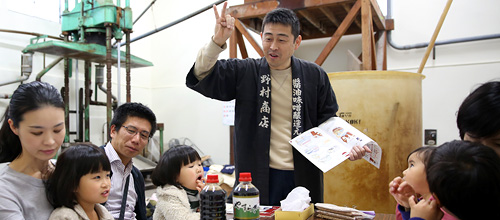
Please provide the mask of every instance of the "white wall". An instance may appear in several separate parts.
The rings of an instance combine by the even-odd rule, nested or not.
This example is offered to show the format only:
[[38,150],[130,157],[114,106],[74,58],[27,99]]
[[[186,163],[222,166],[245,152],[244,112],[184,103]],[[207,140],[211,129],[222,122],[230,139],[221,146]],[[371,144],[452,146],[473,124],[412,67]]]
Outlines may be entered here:
[[[193,63],[199,48],[207,42],[213,33],[214,15],[211,9],[186,21],[148,37],[132,43],[132,54],[153,62],[155,67],[132,69],[132,101],[138,101],[150,106],[157,115],[158,121],[165,124],[165,144],[172,138],[187,137],[193,142],[207,155],[211,155],[215,163],[224,164],[229,163],[229,127],[222,124],[222,102],[206,98],[185,87],[185,77]],[[500,77],[500,38],[485,41],[462,43],[436,47],[436,60],[430,58],[423,73],[426,77],[423,81],[423,129],[437,129],[438,143],[458,138],[458,131],[455,124],[455,114],[461,101],[477,84]],[[499,15],[500,2],[493,0],[478,0],[476,1],[454,1],[439,36],[438,40],[479,35],[500,33]],[[397,44],[402,45],[426,42],[430,39],[446,2],[445,0],[393,1],[393,16],[395,20],[393,39]],[[189,0],[188,4],[184,1],[159,1],[135,24],[132,38],[169,23],[210,4],[212,1],[198,0]],[[0,33],[0,68],[4,80],[19,77],[20,52],[29,42],[28,36]],[[61,27],[56,23],[10,12],[4,7],[6,0],[0,0],[0,21],[16,20],[21,23],[15,25],[11,22],[0,22],[0,28],[37,32],[54,35],[58,35]],[[357,54],[361,53],[361,35],[344,36],[322,67],[328,72],[345,71],[347,48]],[[401,51],[388,47],[388,70],[416,72],[425,52],[425,48]],[[301,58],[314,61],[329,39],[304,40],[295,55]],[[101,126],[105,121],[104,108],[94,106],[91,110],[91,141],[101,144]],[[59,87],[63,85],[62,62],[43,79]],[[136,17],[150,2],[132,1],[131,6]],[[41,55],[35,54],[33,76],[43,68]],[[12,92],[17,85],[0,87],[0,92]],[[122,74],[122,101],[125,101],[125,76]],[[249,44],[246,45],[251,57],[258,57]],[[242,4],[244,0],[229,0],[230,5]],[[116,94],[116,73],[113,74],[113,88]],[[219,58],[228,58],[228,52],[224,51]],[[1,112],[6,105],[3,100],[0,104]],[[48,56],[47,64],[56,57]],[[74,86],[74,76],[70,81],[70,86]],[[70,105],[74,106],[74,91]],[[104,93],[99,93],[100,99],[104,100]],[[31,76],[30,82],[36,77]],[[83,80],[82,73],[79,80]]]

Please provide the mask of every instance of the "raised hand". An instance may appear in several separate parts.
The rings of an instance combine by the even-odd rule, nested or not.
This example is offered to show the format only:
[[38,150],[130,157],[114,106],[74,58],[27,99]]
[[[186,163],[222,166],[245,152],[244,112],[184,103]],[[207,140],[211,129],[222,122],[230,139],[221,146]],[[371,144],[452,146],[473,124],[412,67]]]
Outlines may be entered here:
[[415,192],[411,186],[405,181],[400,177],[396,177],[390,182],[389,187],[389,191],[399,205],[404,206],[402,207],[410,208],[410,206],[409,201],[410,197],[415,195]]
[[213,5],[216,21],[215,30],[213,38],[213,40],[216,44],[220,46],[224,45],[227,40],[231,35],[234,28],[235,18],[228,14],[226,14],[227,2],[224,2],[222,11],[220,15],[219,14],[216,5]]

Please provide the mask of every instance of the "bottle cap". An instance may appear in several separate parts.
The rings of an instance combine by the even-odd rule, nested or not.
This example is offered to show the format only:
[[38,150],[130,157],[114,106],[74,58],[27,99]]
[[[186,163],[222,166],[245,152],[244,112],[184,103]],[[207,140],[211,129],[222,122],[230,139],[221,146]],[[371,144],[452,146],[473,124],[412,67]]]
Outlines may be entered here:
[[240,172],[239,181],[242,182],[248,182],[252,181],[251,174],[250,172],[242,172],[241,174]]
[[207,177],[207,183],[217,183],[219,182],[218,175],[216,174],[208,174]]

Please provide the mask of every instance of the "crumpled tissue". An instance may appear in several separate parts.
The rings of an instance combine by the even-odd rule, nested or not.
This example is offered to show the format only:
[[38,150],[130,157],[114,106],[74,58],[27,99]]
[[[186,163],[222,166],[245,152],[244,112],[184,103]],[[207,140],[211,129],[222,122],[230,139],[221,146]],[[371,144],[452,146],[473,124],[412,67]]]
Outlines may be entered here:
[[284,211],[297,211],[301,212],[307,208],[309,206],[311,199],[309,195],[309,190],[303,187],[300,186],[295,188],[287,195],[286,199],[282,200],[281,203],[281,210]]

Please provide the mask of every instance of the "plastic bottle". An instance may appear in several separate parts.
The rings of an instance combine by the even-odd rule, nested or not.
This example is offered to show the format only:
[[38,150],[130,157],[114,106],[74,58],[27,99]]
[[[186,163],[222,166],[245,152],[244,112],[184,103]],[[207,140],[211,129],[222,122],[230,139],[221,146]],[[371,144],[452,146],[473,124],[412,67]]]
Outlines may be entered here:
[[241,172],[239,178],[239,183],[233,191],[233,202],[234,218],[235,220],[242,219],[259,219],[260,215],[259,210],[260,205],[259,194],[259,190],[251,183],[252,179],[251,177],[251,173],[247,172]]
[[201,200],[200,208],[201,212],[200,215],[202,220],[226,220],[226,193],[218,184],[219,180],[218,175],[214,174],[208,174],[206,179],[207,184],[200,193],[200,202]]
[[207,172],[209,171],[209,167],[203,167],[204,174],[203,178],[207,178]]

